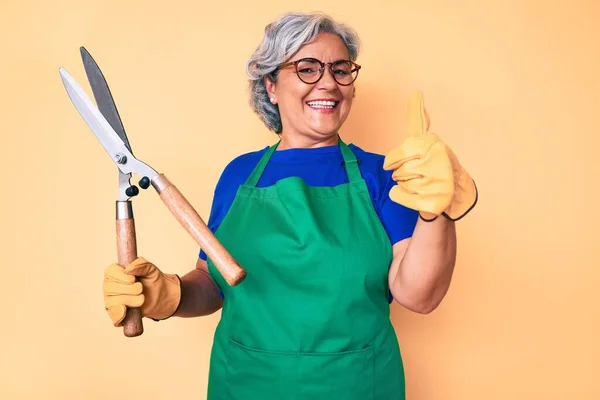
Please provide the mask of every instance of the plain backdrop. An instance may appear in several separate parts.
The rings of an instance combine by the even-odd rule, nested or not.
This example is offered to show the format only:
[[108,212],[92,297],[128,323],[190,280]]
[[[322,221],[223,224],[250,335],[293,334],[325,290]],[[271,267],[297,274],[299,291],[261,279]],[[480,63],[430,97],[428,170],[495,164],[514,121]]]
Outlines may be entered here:
[[[224,166],[237,155],[273,144],[276,139],[249,109],[244,63],[259,42],[265,25],[284,11],[324,11],[356,28],[363,43],[354,109],[340,133],[345,140],[383,155],[404,140],[407,98],[414,89],[422,89],[434,132],[447,142],[478,183],[481,201],[472,213],[458,224],[459,252],[454,280],[445,301],[430,315],[416,315],[394,304],[391,313],[405,360],[408,400],[600,399],[598,290],[600,282],[599,233],[599,149],[600,59],[598,55],[600,3],[592,0],[316,1],[247,1],[211,2],[184,1],[3,1],[0,7],[0,164],[1,168],[0,247],[0,398],[48,400],[85,399],[143,400],[204,398],[212,336],[220,314],[203,318],[146,323],[142,337],[125,339],[121,329],[113,328],[104,310],[101,287],[104,266],[116,261],[114,210],[118,171],[68,98],[57,71],[66,68],[91,96],[78,48],[85,45],[106,75],[136,155],[170,178],[207,221],[214,187]],[[152,189],[134,199],[139,253],[167,272],[183,274],[194,267],[199,247],[175,220]]]

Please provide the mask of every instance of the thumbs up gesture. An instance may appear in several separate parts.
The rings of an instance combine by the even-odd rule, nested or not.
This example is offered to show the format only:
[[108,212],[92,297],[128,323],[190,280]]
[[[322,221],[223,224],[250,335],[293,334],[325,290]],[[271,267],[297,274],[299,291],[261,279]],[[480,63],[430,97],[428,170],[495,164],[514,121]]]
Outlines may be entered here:
[[392,200],[409,208],[419,211],[421,218],[427,221],[433,220],[441,215],[451,220],[455,221],[465,216],[476,204],[478,195],[475,183],[459,162],[452,150],[434,133],[428,133],[429,125],[429,118],[425,109],[421,91],[415,91],[409,101],[408,128],[408,138],[398,147],[387,154],[384,161],[384,170],[393,170],[392,177],[397,183],[391,190],[389,195]]

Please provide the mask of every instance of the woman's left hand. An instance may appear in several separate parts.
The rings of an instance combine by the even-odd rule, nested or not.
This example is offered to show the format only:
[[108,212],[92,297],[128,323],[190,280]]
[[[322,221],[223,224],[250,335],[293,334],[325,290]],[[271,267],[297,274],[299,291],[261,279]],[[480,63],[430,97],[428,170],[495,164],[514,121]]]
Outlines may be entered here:
[[390,191],[389,196],[393,201],[420,212],[421,217],[426,220],[432,220],[442,215],[451,220],[458,220],[468,213],[476,204],[478,195],[475,183],[468,173],[460,164],[457,158],[450,148],[434,133],[428,133],[429,125],[429,119],[424,106],[422,92],[416,91],[409,101],[408,130],[408,138],[399,146],[386,155],[384,163],[384,170],[393,170],[392,177],[398,183]]

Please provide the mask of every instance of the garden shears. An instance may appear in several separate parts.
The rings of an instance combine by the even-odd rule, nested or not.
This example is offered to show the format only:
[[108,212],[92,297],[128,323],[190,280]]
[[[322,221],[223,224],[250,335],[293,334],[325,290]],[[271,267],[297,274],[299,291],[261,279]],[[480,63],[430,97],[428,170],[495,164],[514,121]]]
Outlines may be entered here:
[[[142,189],[153,187],[169,210],[211,259],[228,284],[233,286],[242,282],[246,275],[245,271],[219,242],[193,207],[175,186],[165,176],[134,156],[120,117],[107,83],[98,65],[86,49],[82,46],[80,50],[85,70],[96,101],[97,108],[92,102],[78,83],[63,67],[58,70],[70,99],[81,116],[114,162],[118,168],[118,191],[116,203],[116,224],[118,264],[125,267],[137,258],[137,247],[133,209],[131,198],[139,194],[139,189],[131,183],[133,174],[140,176],[139,185]],[[140,308],[128,308],[123,324],[125,337],[133,337],[141,335],[143,330]]]

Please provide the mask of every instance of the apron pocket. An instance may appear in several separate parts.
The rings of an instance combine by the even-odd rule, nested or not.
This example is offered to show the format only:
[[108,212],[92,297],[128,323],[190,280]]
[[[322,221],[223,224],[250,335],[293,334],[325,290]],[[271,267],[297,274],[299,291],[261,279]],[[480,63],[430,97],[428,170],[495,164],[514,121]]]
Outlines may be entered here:
[[299,358],[298,373],[299,384],[298,389],[300,399],[319,399],[372,400],[374,396],[374,349],[372,345],[363,349],[336,353],[301,353]]
[[275,352],[250,348],[239,343],[230,338],[227,353],[227,377],[226,400],[250,400],[254,399],[269,400],[296,399],[298,388],[297,374],[298,358],[298,353],[290,352]]
[[320,353],[305,353],[262,350],[248,347],[230,338],[227,354],[226,400],[250,400],[254,399],[267,400],[318,400],[323,399],[374,400],[374,346],[352,351]]

